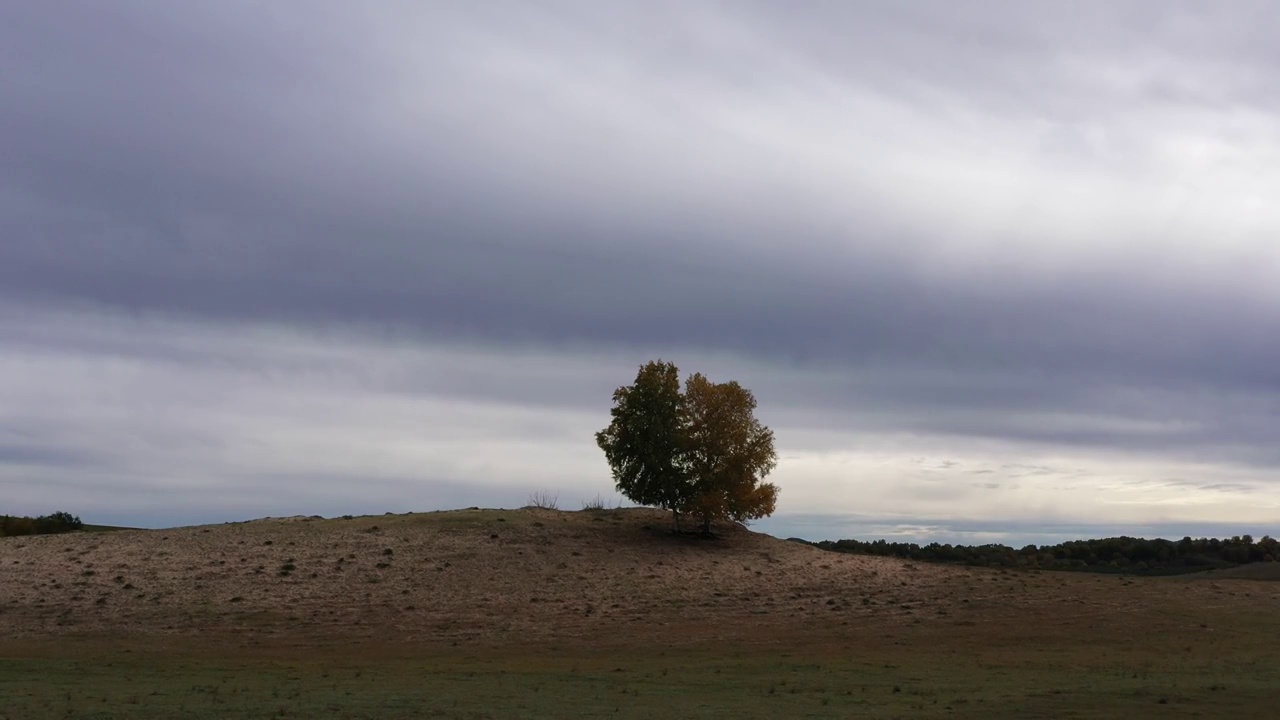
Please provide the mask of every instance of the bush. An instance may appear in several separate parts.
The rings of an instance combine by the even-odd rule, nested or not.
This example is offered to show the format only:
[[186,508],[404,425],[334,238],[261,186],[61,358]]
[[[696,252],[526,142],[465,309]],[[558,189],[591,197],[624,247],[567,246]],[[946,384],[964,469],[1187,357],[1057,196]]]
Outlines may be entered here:
[[592,500],[584,501],[582,504],[582,510],[587,511],[601,511],[606,509],[606,505],[603,499],[599,494]]
[[542,509],[554,510],[558,510],[558,496],[545,491],[539,491],[530,495],[527,507]]

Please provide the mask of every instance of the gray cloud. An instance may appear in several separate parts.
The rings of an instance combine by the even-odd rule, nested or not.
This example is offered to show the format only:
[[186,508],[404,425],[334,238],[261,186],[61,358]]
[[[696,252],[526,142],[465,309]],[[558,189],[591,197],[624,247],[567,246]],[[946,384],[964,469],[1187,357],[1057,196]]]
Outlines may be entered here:
[[26,444],[12,444],[0,443],[0,464],[21,467],[25,466],[40,467],[62,467],[83,468],[90,465],[94,461],[93,457],[84,454],[57,448],[48,448],[36,447]]
[[[1274,291],[1280,216],[1269,201],[1280,153],[1271,80],[1280,66],[1272,41],[1280,16],[1264,2],[1217,9],[1194,3],[1079,3],[1064,7],[1018,3],[808,3],[783,12],[770,3],[430,3],[188,6],[143,1],[0,9],[0,63],[13,70],[0,96],[0,343],[62,358],[107,358],[247,388],[282,372],[341,379],[353,398],[381,392],[422,400],[586,412],[640,361],[661,352],[692,368],[748,377],[771,421],[809,453],[897,434],[925,439],[941,451],[972,440],[1110,459],[1117,454],[1260,469],[1276,467],[1280,295]],[[63,418],[9,413],[11,427],[45,429],[40,444],[15,444],[0,464],[70,462],[103,450]],[[377,345],[382,370],[356,371],[344,343]],[[216,428],[165,439],[174,448],[226,441]],[[32,319],[90,317],[70,333]],[[577,379],[546,368],[573,356]],[[1035,475],[993,464],[1004,479]]]

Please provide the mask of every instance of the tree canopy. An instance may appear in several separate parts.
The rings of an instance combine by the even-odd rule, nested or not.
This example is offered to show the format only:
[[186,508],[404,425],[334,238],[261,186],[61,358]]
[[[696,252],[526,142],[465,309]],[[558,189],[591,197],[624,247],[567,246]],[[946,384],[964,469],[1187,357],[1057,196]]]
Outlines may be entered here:
[[734,381],[715,384],[700,373],[689,376],[682,393],[676,365],[658,360],[642,365],[633,384],[616,389],[613,396],[612,422],[595,436],[611,468],[619,492],[636,503],[672,510],[674,526],[678,531],[681,512],[700,518],[703,532],[708,534],[715,519],[742,521],[768,516],[775,510],[778,487],[762,480],[777,465],[772,432],[754,417],[756,402],[752,393]]

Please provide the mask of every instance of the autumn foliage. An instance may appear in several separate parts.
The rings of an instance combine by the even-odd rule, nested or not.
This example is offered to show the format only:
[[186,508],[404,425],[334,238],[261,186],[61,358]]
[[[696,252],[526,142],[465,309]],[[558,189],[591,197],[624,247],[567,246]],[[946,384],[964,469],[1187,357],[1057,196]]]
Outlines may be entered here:
[[754,417],[756,402],[752,393],[734,381],[715,384],[700,373],[689,376],[682,392],[676,365],[658,360],[642,365],[633,384],[615,390],[611,424],[595,436],[610,466],[619,492],[635,502],[672,510],[674,526],[679,530],[681,514],[691,514],[700,519],[703,533],[709,533],[714,520],[744,521],[768,516],[775,511],[778,487],[762,480],[777,465],[772,432]]

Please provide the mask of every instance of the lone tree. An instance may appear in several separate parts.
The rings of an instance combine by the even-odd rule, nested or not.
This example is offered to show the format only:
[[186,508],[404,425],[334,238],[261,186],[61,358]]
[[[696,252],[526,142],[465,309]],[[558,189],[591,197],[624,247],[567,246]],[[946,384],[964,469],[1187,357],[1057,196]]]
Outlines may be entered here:
[[709,534],[713,519],[741,521],[768,516],[775,510],[778,487],[761,481],[777,465],[772,432],[754,417],[756,402],[752,393],[735,382],[713,383],[700,373],[689,377],[682,394],[676,365],[658,360],[642,365],[634,384],[616,389],[611,424],[595,436],[612,470],[619,492],[635,502],[672,510],[674,529],[680,530],[680,513],[694,514],[701,520],[703,534]]

